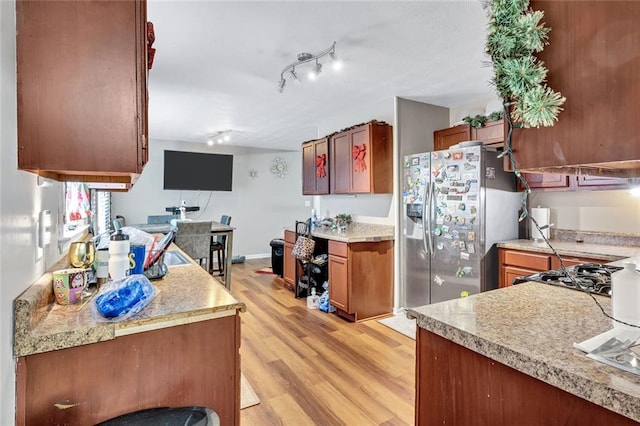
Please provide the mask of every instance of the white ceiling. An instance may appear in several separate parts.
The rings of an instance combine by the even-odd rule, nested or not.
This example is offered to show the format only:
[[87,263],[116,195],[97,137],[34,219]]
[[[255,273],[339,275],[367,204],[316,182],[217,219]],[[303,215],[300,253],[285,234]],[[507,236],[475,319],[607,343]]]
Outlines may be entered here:
[[[154,23],[157,49],[153,66],[149,74],[149,138],[206,144],[207,138],[219,131],[232,130],[230,145],[259,148],[298,150],[302,142],[363,122],[393,116],[395,96],[447,107],[454,107],[496,95],[490,84],[491,69],[484,51],[487,17],[480,1],[469,0],[395,1],[216,1],[148,0],[148,20]],[[341,72],[335,74],[325,57],[323,71],[315,82],[306,81],[298,85],[289,80],[282,94],[277,92],[277,86],[282,70],[296,60],[297,54],[303,52],[315,54],[327,49],[335,40],[337,56],[345,63]]]

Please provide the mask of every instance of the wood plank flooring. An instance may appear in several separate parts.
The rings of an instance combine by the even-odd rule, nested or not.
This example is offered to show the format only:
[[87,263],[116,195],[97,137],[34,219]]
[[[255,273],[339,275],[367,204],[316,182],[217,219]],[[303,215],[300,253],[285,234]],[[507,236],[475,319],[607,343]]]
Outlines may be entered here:
[[241,410],[241,426],[269,425],[414,425],[415,375],[415,341],[373,320],[357,323],[350,323],[332,314],[307,309],[305,299],[295,299],[292,292],[283,287],[284,282],[277,275],[257,274],[255,270],[270,266],[270,259],[256,259],[233,265],[231,290],[233,294],[247,305],[247,312],[241,314],[242,345],[240,350],[242,370],[261,400],[260,404]]

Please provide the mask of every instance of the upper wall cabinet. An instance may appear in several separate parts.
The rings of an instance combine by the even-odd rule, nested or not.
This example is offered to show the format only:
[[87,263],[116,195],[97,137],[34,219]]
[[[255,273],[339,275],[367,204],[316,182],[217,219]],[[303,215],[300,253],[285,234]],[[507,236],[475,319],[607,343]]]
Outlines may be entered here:
[[113,182],[132,184],[142,171],[148,157],[147,140],[147,29],[145,0],[119,1],[38,1],[18,0],[16,4],[17,58],[18,168],[60,181]]
[[489,121],[479,128],[474,128],[467,124],[458,125],[444,129],[434,131],[434,150],[445,150],[454,145],[460,142],[472,140],[482,141],[486,145],[498,146],[501,147],[504,142],[504,119],[493,121]]
[[434,151],[445,150],[460,142],[471,140],[471,128],[467,123],[444,129],[434,131]]
[[531,0],[530,8],[544,12],[544,23],[550,28],[549,43],[538,56],[548,69],[547,83],[550,88],[561,93],[567,99],[553,127],[514,129],[512,143],[520,170],[574,174],[607,175],[613,177],[629,177],[640,176],[640,140],[638,136],[638,119],[640,115],[640,86],[638,82],[640,74],[640,57],[638,53],[640,1],[543,1]]
[[303,164],[303,195],[323,195],[329,193],[329,178],[330,174],[329,165],[329,147],[328,136],[321,139],[304,143],[302,146]]
[[330,166],[331,176],[330,181],[331,193],[335,194],[354,193],[393,193],[393,144],[392,127],[385,123],[373,121],[335,134],[330,137]]

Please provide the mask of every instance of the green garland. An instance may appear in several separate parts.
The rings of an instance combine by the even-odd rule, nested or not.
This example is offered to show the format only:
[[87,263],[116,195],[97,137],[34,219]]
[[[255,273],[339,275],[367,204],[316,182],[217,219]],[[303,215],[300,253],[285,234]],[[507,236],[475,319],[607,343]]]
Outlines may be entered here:
[[486,45],[486,50],[493,62],[494,76],[492,81],[500,97],[507,100],[508,106],[512,106],[511,115],[513,119],[524,127],[548,127],[553,125],[566,99],[546,85],[547,68],[532,54],[542,51],[548,43],[549,28],[545,28],[542,20],[545,14],[541,11],[533,11],[529,9],[529,0],[491,0],[491,14]]

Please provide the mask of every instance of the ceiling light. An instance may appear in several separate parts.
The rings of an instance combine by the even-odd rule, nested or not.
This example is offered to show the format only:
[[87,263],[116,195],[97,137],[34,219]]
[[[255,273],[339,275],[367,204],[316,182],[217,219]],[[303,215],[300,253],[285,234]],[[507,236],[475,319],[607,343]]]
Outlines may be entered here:
[[330,57],[332,62],[332,67],[334,70],[335,71],[339,71],[342,67],[342,61],[336,56],[335,51],[331,51],[329,54]]
[[322,69],[322,64],[316,61],[316,63],[314,67],[311,70],[308,75],[309,79],[312,80],[312,81],[316,79],[320,73]]
[[231,130],[225,130],[221,131],[218,131],[208,138],[207,143],[210,146],[214,145],[214,143],[216,143],[220,144],[224,142],[229,142],[231,138],[230,136]]
[[331,57],[334,69],[340,69],[341,64],[335,54],[335,48],[336,42],[332,42],[334,43],[327,49],[315,55],[310,53],[305,52],[297,54],[297,61],[284,68],[281,73],[281,78],[278,84],[278,92],[283,93],[286,83],[285,75],[288,71],[289,76],[296,82],[300,82],[301,81],[295,68],[307,63],[315,60],[315,64],[308,74],[308,78],[311,80],[315,80],[322,69],[322,63],[319,62],[319,59],[327,55]]

